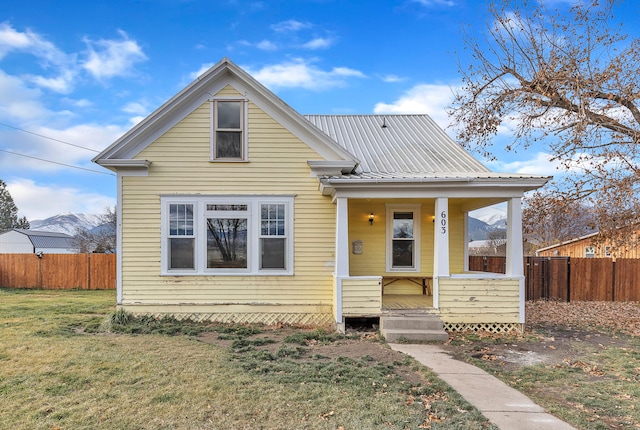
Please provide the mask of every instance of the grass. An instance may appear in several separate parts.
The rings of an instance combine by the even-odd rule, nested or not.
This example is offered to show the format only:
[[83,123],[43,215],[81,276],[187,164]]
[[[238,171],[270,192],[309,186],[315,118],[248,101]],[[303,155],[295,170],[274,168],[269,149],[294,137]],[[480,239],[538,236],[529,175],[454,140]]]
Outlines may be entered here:
[[[492,428],[482,416],[447,386],[410,358],[386,363],[371,355],[333,356],[310,353],[309,344],[330,344],[344,340],[339,336],[325,332],[297,333],[279,340],[259,327],[207,325],[166,319],[138,318],[114,310],[115,295],[114,291],[45,291],[0,289],[0,414],[4,428],[57,429],[129,428],[144,429],[407,429],[424,428],[441,429],[483,429]],[[214,331],[228,346],[210,345],[194,338],[203,330]]]
[[[609,330],[608,333],[617,340],[616,345],[605,345],[580,341],[569,342],[570,350],[565,353],[561,362],[524,366],[514,370],[501,369],[481,359],[469,358],[469,362],[483,368],[530,397],[554,415],[581,429],[640,428],[640,409],[638,405],[640,401],[640,339],[622,334],[617,334]],[[473,342],[479,339],[467,339]]]

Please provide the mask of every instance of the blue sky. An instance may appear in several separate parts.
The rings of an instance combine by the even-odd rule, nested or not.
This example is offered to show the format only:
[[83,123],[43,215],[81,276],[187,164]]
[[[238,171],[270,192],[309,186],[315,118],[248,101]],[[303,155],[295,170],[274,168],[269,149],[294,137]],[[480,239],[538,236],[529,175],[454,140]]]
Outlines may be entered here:
[[[445,128],[449,123],[445,111],[452,97],[452,89],[461,85],[456,64],[466,61],[462,43],[462,32],[481,32],[488,22],[484,0],[419,0],[373,1],[318,0],[298,1],[154,0],[123,1],[31,0],[5,3],[0,14],[0,178],[6,182],[21,215],[33,221],[64,212],[102,213],[105,207],[115,205],[116,179],[110,172],[90,162],[91,158],[194,79],[201,72],[226,56],[254,76],[302,114],[428,113]],[[504,154],[488,167],[498,171],[554,174],[554,167],[542,151],[533,147],[530,151]]]

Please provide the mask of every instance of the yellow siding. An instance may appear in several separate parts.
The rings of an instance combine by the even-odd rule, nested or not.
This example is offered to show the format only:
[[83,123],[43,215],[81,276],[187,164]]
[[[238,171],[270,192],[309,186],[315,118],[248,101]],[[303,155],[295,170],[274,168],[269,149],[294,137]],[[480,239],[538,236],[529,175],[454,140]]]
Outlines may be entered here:
[[439,279],[439,310],[440,316],[445,322],[480,323],[519,323],[520,302],[519,298],[520,282],[518,278],[476,278],[452,277]]
[[[329,313],[332,305],[332,281],[335,227],[335,206],[330,199],[318,193],[318,180],[311,177],[306,161],[322,158],[251,102],[248,111],[248,162],[210,162],[209,103],[204,103],[139,154],[136,158],[152,161],[148,177],[128,176],[123,178],[122,206],[123,218],[123,305],[158,305],[162,308],[209,305],[221,306],[238,305],[268,305],[274,313],[307,312],[306,307],[313,306],[322,313]],[[161,276],[160,195],[175,194],[281,194],[294,195],[294,276]],[[219,94],[238,95],[230,86]]]
[[[363,247],[362,254],[355,254],[350,249],[350,276],[432,276],[433,272],[434,214],[434,199],[349,199],[349,240],[351,244],[357,240],[362,241]],[[386,272],[386,204],[405,205],[420,204],[421,226],[420,272]],[[449,207],[450,243],[450,269],[452,273],[462,273],[464,266],[464,214],[457,205]],[[397,281],[385,288],[385,294],[422,294],[422,288],[414,283],[407,281]],[[371,225],[368,220],[370,213],[374,213],[375,221]]]
[[348,278],[342,279],[342,296],[343,314],[345,317],[358,316],[370,316],[379,315],[381,311],[381,277],[357,277],[355,278]]

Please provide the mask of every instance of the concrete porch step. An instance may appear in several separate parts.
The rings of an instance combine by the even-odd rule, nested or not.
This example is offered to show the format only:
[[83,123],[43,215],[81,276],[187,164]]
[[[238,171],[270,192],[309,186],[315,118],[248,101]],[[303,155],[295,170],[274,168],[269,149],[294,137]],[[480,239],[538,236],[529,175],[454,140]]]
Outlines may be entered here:
[[406,315],[382,316],[380,319],[380,332],[385,338],[387,342],[396,342],[400,340],[431,342],[445,342],[449,338],[444,328],[443,322],[436,316],[432,314],[416,314],[412,315]]

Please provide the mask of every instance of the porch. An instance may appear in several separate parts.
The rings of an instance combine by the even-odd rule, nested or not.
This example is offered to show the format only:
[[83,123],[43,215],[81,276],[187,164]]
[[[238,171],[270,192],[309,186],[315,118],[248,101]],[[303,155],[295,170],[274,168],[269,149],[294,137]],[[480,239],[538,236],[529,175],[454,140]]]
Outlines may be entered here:
[[382,299],[381,310],[383,314],[395,311],[396,310],[412,310],[412,311],[424,309],[433,309],[433,296],[420,294],[383,294]]
[[378,317],[392,310],[428,310],[450,324],[482,324],[493,323],[522,324],[524,320],[522,296],[524,283],[522,259],[521,204],[519,197],[507,199],[507,261],[505,274],[493,274],[470,272],[468,266],[467,232],[468,212],[484,205],[495,203],[495,198],[449,198],[445,197],[425,198],[364,198],[334,197],[336,205],[336,256],[334,302],[335,320],[339,330],[346,317]]

